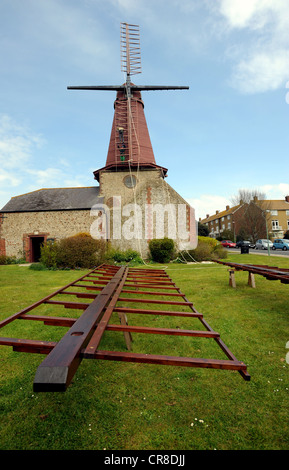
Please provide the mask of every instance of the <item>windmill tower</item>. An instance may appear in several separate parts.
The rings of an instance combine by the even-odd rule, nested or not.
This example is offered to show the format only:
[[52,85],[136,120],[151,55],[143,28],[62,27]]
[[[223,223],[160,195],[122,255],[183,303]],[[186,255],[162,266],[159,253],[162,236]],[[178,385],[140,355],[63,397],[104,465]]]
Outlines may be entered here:
[[[117,96],[113,106],[115,110],[107,158],[105,167],[94,172],[95,177],[99,182],[99,172],[105,169],[114,169],[120,171],[128,167],[145,167],[154,166],[160,168],[156,164],[143,109],[144,105],[141,95],[141,91],[171,90],[190,89],[186,86],[163,86],[135,85],[131,80],[132,76],[141,73],[140,37],[139,26],[125,23],[121,23],[120,28],[121,58],[121,71],[126,74],[126,81],[123,85],[99,86],[72,86],[66,87],[70,90],[90,90],[117,91]],[[164,177],[168,169],[163,168]]]
[[[114,114],[106,162],[105,166],[95,171],[94,176],[100,186],[100,195],[104,203],[111,208],[114,196],[120,196],[123,204],[133,203],[142,209],[147,205],[165,201],[177,204],[188,204],[163,180],[167,174],[167,169],[157,165],[151,142],[144,112],[144,105],[141,94],[142,91],[174,90],[189,89],[185,86],[137,85],[132,82],[132,76],[141,73],[140,37],[139,26],[121,22],[120,29],[121,59],[121,71],[126,74],[126,81],[122,85],[74,86],[66,87],[70,90],[93,90],[116,91],[116,98],[114,102]],[[153,216],[146,218],[145,227],[141,234],[142,252],[147,250],[147,242],[154,237],[154,225]],[[140,249],[140,240],[133,246],[132,239],[128,242],[122,239],[118,245],[122,248],[131,248]]]

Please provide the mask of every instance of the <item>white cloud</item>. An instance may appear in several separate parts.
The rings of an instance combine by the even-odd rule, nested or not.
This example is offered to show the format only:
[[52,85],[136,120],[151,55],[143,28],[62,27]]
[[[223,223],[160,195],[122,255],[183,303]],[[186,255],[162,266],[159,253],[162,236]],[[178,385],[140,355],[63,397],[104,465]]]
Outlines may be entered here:
[[[37,152],[41,151],[41,156],[44,151],[42,147],[45,141],[43,137],[35,133],[24,124],[20,124],[7,115],[0,115],[0,178],[1,202],[0,206],[4,205],[11,196],[11,187],[20,189],[30,191],[44,187],[55,187],[82,186],[86,184],[81,183],[82,175],[74,175],[67,160],[63,158],[58,161],[60,167],[51,167],[43,168],[38,166],[41,161],[46,159],[40,158]],[[13,194],[18,189],[13,189]]]
[[[255,93],[275,90],[286,84],[289,72],[289,37],[288,33],[289,11],[288,3],[281,0],[218,0],[218,12],[222,19],[221,23],[225,28],[227,34],[231,34],[235,31],[239,31],[237,47],[229,47],[231,57],[234,50],[234,59],[236,64],[234,68],[230,82],[231,86],[244,93]],[[247,37],[245,33],[249,33]]]
[[87,181],[87,177],[83,177],[80,175],[67,174],[67,171],[63,171],[59,168],[47,168],[45,169],[27,169],[26,172],[28,175],[32,176],[33,184],[33,188],[39,189],[39,187],[43,188],[60,187],[81,187],[86,186]]
[[26,172],[33,177],[34,184],[35,184],[42,187],[47,185],[48,183],[48,187],[55,185],[59,186],[58,185],[63,182],[63,175],[62,171],[59,170],[61,169],[53,168],[48,168],[44,170],[40,169],[36,170],[32,169],[27,169]]
[[285,196],[289,195],[289,184],[287,183],[278,183],[276,184],[266,184],[259,187],[258,189],[266,194],[268,200],[271,199],[280,199],[284,200]]
[[278,12],[282,6],[282,3],[277,0],[220,0],[220,13],[225,17],[232,28],[242,28],[249,27],[253,29],[257,29],[263,26],[268,20],[268,16],[276,11]]
[[186,198],[187,202],[195,209],[195,214],[196,220],[206,218],[207,214],[211,215],[215,214],[216,210],[222,211],[226,209],[226,205],[230,205],[230,201],[226,198],[221,196],[208,194],[204,194],[197,198]]
[[20,179],[13,175],[15,174],[11,173],[10,173],[5,170],[1,169],[0,172],[0,187],[2,188],[7,186],[8,187],[13,186],[13,187],[17,186],[20,182]]
[[273,53],[257,52],[246,60],[241,60],[237,66],[231,80],[231,84],[238,87],[240,91],[246,93],[265,92],[271,90],[275,90],[281,86],[284,86],[284,82],[288,76],[289,66],[289,53],[285,50],[280,50]]
[[22,166],[28,162],[35,147],[39,147],[42,145],[43,141],[42,137],[33,133],[24,125],[20,125],[14,121],[7,115],[0,115],[0,163],[1,169],[14,170]]
[[31,164],[33,152],[41,147],[44,141],[42,137],[32,132],[26,125],[17,123],[9,115],[0,115],[0,185],[2,197],[1,203],[4,204],[11,187],[15,188],[21,184],[27,169]]

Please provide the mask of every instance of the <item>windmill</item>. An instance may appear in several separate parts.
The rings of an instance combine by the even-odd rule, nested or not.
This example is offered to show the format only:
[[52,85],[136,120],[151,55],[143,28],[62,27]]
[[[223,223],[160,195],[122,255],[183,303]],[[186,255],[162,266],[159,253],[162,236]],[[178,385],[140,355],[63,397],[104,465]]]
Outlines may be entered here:
[[[120,28],[121,62],[121,71],[126,74],[126,80],[124,84],[120,85],[76,86],[68,86],[67,89],[72,90],[94,90],[117,91],[117,96],[114,105],[115,110],[110,141],[105,169],[112,169],[119,170],[128,166],[135,167],[154,166],[160,168],[156,165],[143,111],[144,105],[141,96],[141,91],[188,89],[190,88],[186,86],[166,86],[144,85],[135,85],[131,80],[132,75],[141,74],[140,35],[139,26],[121,22]],[[95,178],[98,180],[100,170],[94,172]],[[162,172],[166,173],[166,169]]]

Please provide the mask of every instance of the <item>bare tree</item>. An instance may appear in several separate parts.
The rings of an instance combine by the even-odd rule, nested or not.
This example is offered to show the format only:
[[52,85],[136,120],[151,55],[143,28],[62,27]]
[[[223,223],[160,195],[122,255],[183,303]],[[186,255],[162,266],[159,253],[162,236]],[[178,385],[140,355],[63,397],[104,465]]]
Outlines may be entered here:
[[236,195],[232,196],[231,197],[231,201],[233,205],[237,205],[241,203],[245,203],[249,204],[251,200],[252,201],[257,197],[259,201],[265,200],[266,198],[266,194],[256,189],[239,189],[238,193]]
[[260,238],[267,238],[266,233],[266,214],[259,205],[253,202],[249,202],[251,203],[247,204],[245,209],[244,214],[241,220],[240,229],[241,232],[245,232],[248,236],[254,243]]
[[244,212],[239,227],[237,236],[242,238],[243,234],[247,234],[247,238],[251,239],[254,243],[259,238],[267,238],[268,227],[270,215],[270,201],[266,200],[266,194],[256,189],[251,190],[247,189],[239,189],[238,194],[231,197],[231,201],[234,205],[243,204],[244,206]]

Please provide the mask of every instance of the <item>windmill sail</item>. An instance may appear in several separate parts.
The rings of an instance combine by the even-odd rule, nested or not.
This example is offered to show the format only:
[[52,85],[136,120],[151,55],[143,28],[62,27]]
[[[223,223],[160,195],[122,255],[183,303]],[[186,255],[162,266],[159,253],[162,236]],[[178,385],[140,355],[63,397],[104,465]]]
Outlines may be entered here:
[[125,23],[121,23],[121,71],[126,73],[128,77],[129,76],[141,73],[141,67],[140,44],[140,34],[138,25],[133,25]]

